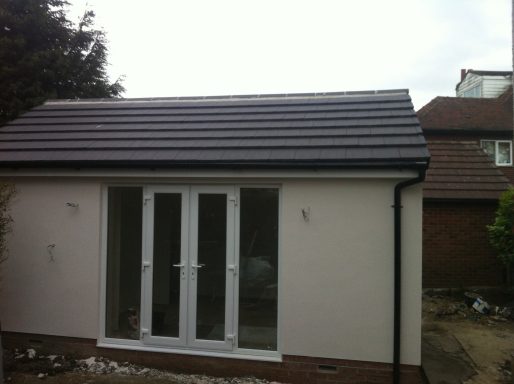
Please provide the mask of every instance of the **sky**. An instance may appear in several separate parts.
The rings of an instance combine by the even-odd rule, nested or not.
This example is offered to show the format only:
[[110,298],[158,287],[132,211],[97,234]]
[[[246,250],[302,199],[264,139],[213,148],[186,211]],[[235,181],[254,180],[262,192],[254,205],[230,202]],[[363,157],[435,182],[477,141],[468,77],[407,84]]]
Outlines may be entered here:
[[86,8],[96,12],[96,28],[106,31],[109,50],[109,74],[112,80],[124,75],[125,97],[153,97],[349,91],[408,88],[416,110],[437,96],[455,96],[455,86],[460,79],[460,68],[487,70],[512,70],[511,0],[235,0],[70,0],[69,19],[76,22]]

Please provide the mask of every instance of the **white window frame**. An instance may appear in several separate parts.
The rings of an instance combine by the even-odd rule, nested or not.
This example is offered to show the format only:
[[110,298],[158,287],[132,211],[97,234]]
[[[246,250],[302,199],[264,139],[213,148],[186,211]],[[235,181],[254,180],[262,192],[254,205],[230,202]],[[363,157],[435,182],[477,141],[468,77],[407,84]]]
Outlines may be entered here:
[[[512,141],[508,140],[480,140],[480,145],[482,149],[483,147],[485,142],[494,142],[495,144],[495,157],[494,161],[497,166],[512,166],[512,157],[513,159],[512,150]],[[508,163],[498,163],[499,145],[501,143],[509,143],[509,154],[510,154]]]
[[[101,221],[100,297],[99,320],[99,332],[97,342],[97,347],[129,350],[215,357],[277,362],[282,362],[281,328],[282,286],[280,279],[282,268],[281,245],[282,233],[282,188],[281,184],[245,183],[229,183],[225,184],[189,182],[177,183],[165,183],[153,184],[144,182],[136,183],[108,183],[102,184]],[[145,343],[143,338],[139,340],[111,338],[107,337],[105,332],[107,268],[108,193],[108,188],[124,186],[129,187],[141,187],[143,191],[143,199],[149,187],[157,189],[178,186],[187,186],[192,187],[198,185],[208,186],[223,185],[234,187],[238,202],[241,188],[277,188],[279,194],[278,221],[279,225],[278,242],[278,274],[279,278],[278,287],[277,314],[277,351],[245,349],[237,347],[230,351],[219,350],[215,351],[200,347],[196,348],[166,345],[152,344]],[[238,299],[239,279],[235,279],[235,283],[233,314],[233,328],[238,331]],[[234,249],[237,262],[239,262],[239,209],[236,209]],[[143,233],[146,229],[148,217],[143,213]],[[141,294],[142,300],[148,294],[144,291],[145,285],[142,281]],[[143,253],[146,246],[143,241]],[[142,306],[146,305],[142,301]]]

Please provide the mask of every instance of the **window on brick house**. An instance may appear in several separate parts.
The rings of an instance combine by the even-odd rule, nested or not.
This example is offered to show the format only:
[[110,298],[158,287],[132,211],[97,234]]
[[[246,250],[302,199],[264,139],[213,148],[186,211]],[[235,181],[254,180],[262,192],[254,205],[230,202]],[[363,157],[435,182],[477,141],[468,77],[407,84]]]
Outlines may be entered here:
[[481,96],[482,91],[481,89],[481,85],[477,85],[477,86],[463,92],[461,96],[461,97],[476,98],[480,98]]
[[501,166],[507,166],[512,165],[512,142],[504,140],[481,140],[481,146],[486,153],[495,161],[496,165]]

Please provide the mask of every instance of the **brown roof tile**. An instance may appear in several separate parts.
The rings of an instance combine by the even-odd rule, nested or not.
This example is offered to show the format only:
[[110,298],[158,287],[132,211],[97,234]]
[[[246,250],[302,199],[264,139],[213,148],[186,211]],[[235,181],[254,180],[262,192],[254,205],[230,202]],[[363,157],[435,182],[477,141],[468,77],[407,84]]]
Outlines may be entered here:
[[423,197],[430,199],[457,199],[461,200],[478,199],[498,199],[501,193],[509,187],[508,180],[493,162],[478,145],[472,142],[452,141],[429,141],[428,145],[431,156],[431,161],[423,187]]
[[418,111],[417,113],[422,129],[427,132],[434,131],[455,131],[459,130],[466,131],[512,131],[513,127],[513,111],[512,86],[506,92],[497,98],[472,98],[450,97],[436,97]]

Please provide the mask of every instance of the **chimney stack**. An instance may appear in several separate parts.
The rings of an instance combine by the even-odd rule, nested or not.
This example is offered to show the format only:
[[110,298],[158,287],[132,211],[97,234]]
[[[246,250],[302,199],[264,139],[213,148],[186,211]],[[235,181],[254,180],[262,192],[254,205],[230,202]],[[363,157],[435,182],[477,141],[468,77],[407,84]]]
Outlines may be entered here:
[[463,81],[466,75],[467,70],[465,69],[461,69],[461,81]]

